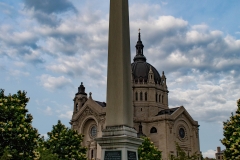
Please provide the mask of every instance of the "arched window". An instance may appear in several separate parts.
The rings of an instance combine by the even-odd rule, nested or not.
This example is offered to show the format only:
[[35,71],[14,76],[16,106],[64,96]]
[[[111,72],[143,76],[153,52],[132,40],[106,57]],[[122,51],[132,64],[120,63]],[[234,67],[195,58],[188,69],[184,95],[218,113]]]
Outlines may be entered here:
[[140,101],[144,100],[143,99],[143,96],[141,91],[140,93]]
[[162,95],[159,95],[159,99],[158,101],[160,104],[161,96]]
[[162,102],[163,104],[164,97],[162,94]]
[[76,111],[78,111],[79,110],[78,103],[76,105]]
[[135,96],[135,100],[138,101],[138,93],[136,91]]
[[156,94],[156,101],[157,103],[158,95],[158,94]]
[[157,133],[157,129],[154,127],[152,127],[150,131],[150,133]]
[[147,101],[147,92],[145,92],[145,101]]

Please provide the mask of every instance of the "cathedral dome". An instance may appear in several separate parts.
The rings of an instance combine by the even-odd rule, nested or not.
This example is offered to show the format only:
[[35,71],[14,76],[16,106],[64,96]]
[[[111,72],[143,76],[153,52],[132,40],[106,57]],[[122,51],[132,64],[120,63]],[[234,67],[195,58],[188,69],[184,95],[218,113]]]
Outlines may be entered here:
[[146,62],[146,58],[143,54],[143,51],[144,45],[142,44],[140,32],[139,31],[138,40],[138,41],[135,47],[136,47],[136,55],[133,60],[135,61],[131,64],[133,80],[136,82],[145,82],[145,84],[148,80],[150,68],[152,71],[154,76],[154,80],[156,84],[160,84],[161,80],[161,78],[159,72],[150,64]]

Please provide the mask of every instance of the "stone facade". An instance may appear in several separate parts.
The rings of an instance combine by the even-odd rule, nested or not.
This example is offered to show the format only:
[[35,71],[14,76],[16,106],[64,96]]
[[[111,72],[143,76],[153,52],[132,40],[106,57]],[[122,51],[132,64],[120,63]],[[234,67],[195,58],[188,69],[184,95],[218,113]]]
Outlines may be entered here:
[[215,156],[216,160],[223,160],[224,158],[224,150],[221,150],[221,147],[217,147],[217,153],[216,151]]
[[[194,153],[200,154],[199,135],[199,128],[198,122],[194,120],[183,106],[172,108],[168,108],[168,89],[165,75],[163,71],[161,76],[153,66],[146,62],[146,58],[143,54],[143,46],[139,32],[138,41],[136,47],[136,55],[132,64],[132,88],[134,112],[133,115],[134,128],[139,132],[139,126],[141,125],[143,134],[150,138],[157,148],[162,151],[163,160],[167,160],[173,155],[178,155],[175,145],[176,141],[185,152],[190,155]],[[82,144],[88,148],[88,159],[101,159],[101,148],[94,140],[94,138],[102,136],[102,131],[105,127],[106,109],[106,103],[93,100],[91,92],[88,97],[82,84],[81,84],[73,100],[74,102],[73,114],[71,122],[72,128],[85,136]]]

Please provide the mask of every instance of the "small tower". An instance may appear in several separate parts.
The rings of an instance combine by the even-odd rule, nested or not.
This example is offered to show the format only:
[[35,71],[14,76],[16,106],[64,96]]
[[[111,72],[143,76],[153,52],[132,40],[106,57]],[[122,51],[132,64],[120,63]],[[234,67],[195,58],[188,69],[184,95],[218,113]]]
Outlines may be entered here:
[[83,82],[80,83],[82,84],[78,87],[78,91],[75,95],[75,98],[73,99],[74,103],[74,113],[76,113],[80,110],[87,100],[87,94],[85,92],[85,88],[83,84]]
[[162,77],[161,78],[162,82],[161,82],[163,86],[167,87],[165,73],[164,75],[164,70],[162,73]]
[[[162,102],[163,104],[168,106],[168,90],[167,92],[163,92],[165,93],[161,95]],[[164,71],[162,72],[161,83],[163,87],[165,91],[166,89],[167,91],[167,86],[166,79],[167,79],[164,73]]]
[[150,65],[150,69],[148,75],[148,83],[153,84],[155,84],[154,78],[154,74],[152,70],[152,67]]

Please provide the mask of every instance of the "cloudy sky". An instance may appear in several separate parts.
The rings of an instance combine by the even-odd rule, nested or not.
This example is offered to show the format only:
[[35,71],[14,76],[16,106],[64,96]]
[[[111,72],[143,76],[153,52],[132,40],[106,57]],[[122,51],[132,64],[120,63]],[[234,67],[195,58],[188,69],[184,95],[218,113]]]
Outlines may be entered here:
[[[87,93],[92,92],[94,100],[105,101],[106,97],[106,77],[109,9],[109,0],[5,0],[0,0],[0,88],[5,89],[5,94],[16,93],[18,89],[27,91],[30,101],[27,107],[34,118],[33,124],[41,134],[45,134],[52,129],[52,125],[56,124],[58,119],[68,126],[72,113],[74,96],[80,83],[84,83]],[[194,1],[186,0],[129,0],[130,15],[131,51],[133,59],[135,51],[134,47],[137,40],[138,28],[141,28],[142,40],[145,46],[144,51],[147,61],[157,68],[159,72],[165,71],[169,93],[170,108],[183,105],[195,120],[199,121],[200,127],[200,146],[204,156],[213,156],[217,146],[222,146],[219,140],[222,136],[222,122],[227,120],[231,113],[236,110],[236,100],[240,98],[239,91],[240,71],[240,21],[236,19],[240,14],[240,1],[198,0]]]

